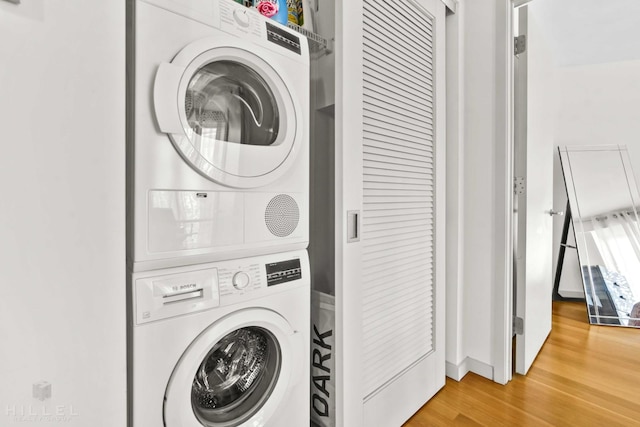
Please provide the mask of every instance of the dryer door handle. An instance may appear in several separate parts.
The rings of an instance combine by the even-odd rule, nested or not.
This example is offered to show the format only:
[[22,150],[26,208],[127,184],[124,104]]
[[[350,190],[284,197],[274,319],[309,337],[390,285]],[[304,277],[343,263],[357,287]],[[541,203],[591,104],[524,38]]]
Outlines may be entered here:
[[154,97],[153,101],[158,125],[161,131],[165,133],[175,134],[179,134],[183,133],[183,127],[180,118],[178,92],[180,82],[185,70],[185,68],[168,63],[161,63],[156,74],[154,85]]

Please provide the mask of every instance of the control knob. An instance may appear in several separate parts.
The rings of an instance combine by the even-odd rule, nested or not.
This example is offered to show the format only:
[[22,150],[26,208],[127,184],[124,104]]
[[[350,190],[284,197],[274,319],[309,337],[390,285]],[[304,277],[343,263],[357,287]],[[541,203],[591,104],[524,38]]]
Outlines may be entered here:
[[245,9],[238,9],[240,8],[233,10],[233,16],[236,22],[239,26],[247,28],[250,24],[250,20],[249,11]]
[[232,279],[232,283],[234,287],[235,288],[239,290],[245,289],[249,284],[250,282],[250,278],[248,274],[244,272],[240,271],[240,272],[235,273]]

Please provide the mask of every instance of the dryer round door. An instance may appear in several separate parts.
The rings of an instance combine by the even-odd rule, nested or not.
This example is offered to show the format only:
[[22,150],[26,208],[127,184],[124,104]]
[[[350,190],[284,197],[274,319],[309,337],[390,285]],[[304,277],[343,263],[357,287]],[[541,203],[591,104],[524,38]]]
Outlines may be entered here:
[[246,309],[229,315],[214,323],[201,333],[183,354],[172,374],[165,393],[164,416],[167,427],[220,427],[268,425],[268,421],[285,399],[293,376],[299,375],[300,365],[294,358],[292,340],[294,332],[286,320],[272,311],[259,309]]
[[295,76],[295,62],[264,49],[259,56],[253,53],[257,47],[240,39],[222,36],[211,39],[198,40],[185,48],[170,63],[160,64],[154,86],[154,105],[160,129],[168,135],[179,153],[195,170],[205,177],[226,186],[244,188],[263,186],[282,176],[293,163],[302,140],[300,107],[291,79],[308,78],[308,76]]

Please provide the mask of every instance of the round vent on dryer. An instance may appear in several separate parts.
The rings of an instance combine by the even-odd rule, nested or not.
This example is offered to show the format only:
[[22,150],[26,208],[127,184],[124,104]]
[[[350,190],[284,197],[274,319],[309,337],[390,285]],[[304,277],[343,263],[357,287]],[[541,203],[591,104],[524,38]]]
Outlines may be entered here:
[[299,222],[300,214],[298,206],[296,202],[291,196],[285,194],[281,194],[272,198],[268,204],[265,211],[265,222],[267,227],[272,234],[278,237],[286,237],[292,234]]

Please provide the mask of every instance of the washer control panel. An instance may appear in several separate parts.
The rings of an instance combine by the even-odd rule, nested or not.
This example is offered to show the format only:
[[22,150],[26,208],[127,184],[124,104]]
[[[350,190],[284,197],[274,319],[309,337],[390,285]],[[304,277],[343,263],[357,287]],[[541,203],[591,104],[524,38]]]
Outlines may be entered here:
[[204,268],[197,270],[180,272],[147,277],[135,278],[136,323],[140,324],[207,309],[219,306],[220,302],[218,290],[218,277],[216,268]]
[[272,286],[291,281],[301,279],[302,273],[300,259],[293,259],[289,260],[266,264],[267,286]]
[[241,259],[234,264],[229,263],[218,269],[219,289],[221,297],[227,295],[242,294],[257,290],[264,287],[261,277],[261,266],[257,263],[243,263]]
[[248,274],[242,271],[235,273],[232,279],[232,283],[234,287],[238,290],[241,290],[246,288],[250,283],[250,278]]
[[309,286],[310,280],[308,257],[305,249],[286,253],[266,255],[248,258],[137,273],[133,273],[132,280],[135,309],[135,324],[142,324],[172,317],[234,304],[262,297],[279,289],[285,290],[289,286]]
[[[223,303],[235,300],[231,296],[246,295],[285,283],[302,279],[302,266],[300,257],[270,257],[249,258],[245,260],[229,261],[217,264],[218,274],[218,283],[220,296]],[[259,260],[263,262],[255,262]]]

